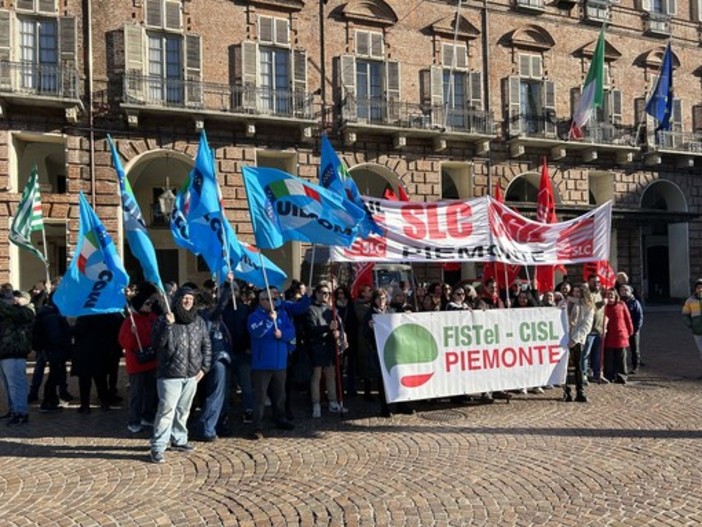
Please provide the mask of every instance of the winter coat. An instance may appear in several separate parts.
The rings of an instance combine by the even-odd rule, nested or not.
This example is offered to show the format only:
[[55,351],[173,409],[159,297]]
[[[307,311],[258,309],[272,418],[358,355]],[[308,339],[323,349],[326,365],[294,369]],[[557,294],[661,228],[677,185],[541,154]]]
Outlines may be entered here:
[[191,324],[178,323],[168,324],[164,316],[158,318],[153,330],[152,339],[152,345],[156,348],[158,364],[157,373],[157,378],[194,378],[201,370],[204,374],[209,370],[211,363],[211,343],[206,321],[198,315]]
[[599,291],[595,292],[591,292],[591,297],[595,307],[594,317],[591,332],[593,334],[601,335],[603,331],[604,325],[605,310],[604,309],[605,304],[601,293]]
[[305,324],[308,348],[311,355],[313,367],[327,367],[335,364],[337,353],[343,351],[345,339],[343,324],[338,314],[335,316],[339,327],[340,337],[335,340],[329,326],[333,318],[333,312],[330,306],[321,304],[314,302],[310,307],[307,313]]
[[577,344],[584,345],[587,337],[591,330],[594,317],[594,307],[588,306],[578,299],[573,298],[569,298],[567,302],[567,310],[569,326],[569,339]]
[[32,341],[32,346],[35,351],[46,354],[49,361],[54,361],[65,360],[70,357],[72,349],[72,344],[71,329],[67,320],[53,303],[49,302],[44,305],[39,311],[35,320]]
[[634,329],[634,334],[640,331],[643,324],[643,311],[641,303],[634,296],[624,301],[629,311]]
[[219,301],[211,316],[212,319],[221,318],[228,331],[232,341],[232,354],[242,354],[250,351],[251,345],[247,324],[249,315],[251,311],[250,307],[237,299],[237,305],[235,309],[232,303],[231,298],[230,285],[225,282],[220,293]]
[[152,337],[153,327],[158,317],[155,313],[151,312],[145,313],[138,312],[133,314],[134,322],[136,326],[139,339],[138,342],[136,336],[132,331],[132,322],[131,318],[126,318],[122,324],[119,333],[119,342],[125,352],[126,372],[130,375],[155,370],[157,366],[157,361],[155,357],[152,361],[144,363],[139,363],[136,357],[136,353],[139,349],[138,343],[140,342],[143,350],[152,345]]
[[0,359],[25,359],[31,351],[32,347],[32,335],[35,316],[33,310],[26,306],[10,305],[0,301]]
[[374,314],[390,314],[395,312],[389,306],[385,312],[380,311],[376,306],[372,306],[366,314],[363,324],[363,328],[368,344],[368,356],[364,364],[362,364],[362,370],[366,378],[379,378],[381,374],[380,360],[378,355],[377,346],[375,338],[375,330],[370,323]]
[[702,298],[700,298],[696,295],[691,295],[685,302],[683,306],[682,311],[686,325],[691,328],[694,335],[702,335]]
[[91,375],[95,373],[107,374],[112,358],[121,355],[122,348],[119,343],[119,332],[124,318],[121,313],[103,314],[81,316],[77,318],[72,330],[74,341],[71,374],[78,376]]
[[288,355],[294,348],[289,344],[295,340],[295,330],[292,322],[286,310],[282,309],[277,310],[277,319],[276,324],[282,335],[280,339],[275,337],[275,323],[270,317],[270,313],[261,307],[259,307],[250,314],[248,320],[248,328],[251,338],[252,362],[251,366],[252,370],[282,370],[287,368],[287,361]]
[[606,331],[604,345],[605,348],[627,348],[629,345],[629,337],[634,334],[634,329],[629,311],[623,302],[619,301],[613,304],[607,304],[604,309],[604,314],[607,321]]

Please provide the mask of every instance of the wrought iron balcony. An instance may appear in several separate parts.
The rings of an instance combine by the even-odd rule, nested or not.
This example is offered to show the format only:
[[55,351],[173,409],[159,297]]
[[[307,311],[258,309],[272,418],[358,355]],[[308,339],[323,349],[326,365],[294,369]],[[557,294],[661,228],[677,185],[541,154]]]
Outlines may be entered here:
[[442,106],[429,107],[421,104],[386,100],[382,98],[372,99],[361,99],[348,95],[341,103],[341,115],[342,125],[359,125],[382,126],[414,130],[490,135],[494,134],[494,121],[492,113],[479,110],[467,109],[447,109]]
[[233,86],[224,84],[176,79],[164,79],[159,77],[128,73],[123,77],[123,104],[155,108],[193,110],[228,113],[235,115],[267,116],[288,119],[297,119],[314,120],[313,97],[311,93],[286,90],[275,90],[252,86]]
[[660,131],[656,133],[656,144],[654,148],[657,150],[664,150],[673,151],[685,154],[691,154],[702,155],[702,134],[698,133],[686,132]]
[[671,15],[666,14],[651,12],[646,15],[645,24],[645,30],[647,34],[665,37],[669,37],[671,33]]
[[62,99],[74,102],[80,98],[79,87],[79,76],[78,71],[75,67],[64,65],[41,65],[24,62],[16,62],[0,61],[0,93],[14,95],[20,97],[41,97],[55,99]]
[[530,113],[522,113],[512,116],[508,120],[507,125],[508,135],[513,136],[523,136],[529,138],[544,138],[551,139],[556,137],[559,123],[555,115],[552,111],[548,110],[538,114]]
[[583,128],[583,137],[577,140],[582,143],[588,143],[596,145],[630,146],[634,148],[637,144],[635,128],[622,126],[617,124],[603,123],[591,123]]

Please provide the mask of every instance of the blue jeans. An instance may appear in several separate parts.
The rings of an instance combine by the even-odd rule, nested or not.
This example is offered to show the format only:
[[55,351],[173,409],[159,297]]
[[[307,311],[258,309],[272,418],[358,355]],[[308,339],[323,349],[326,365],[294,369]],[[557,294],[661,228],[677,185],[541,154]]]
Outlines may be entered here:
[[205,437],[212,437],[216,436],[217,425],[224,406],[224,402],[229,392],[230,380],[230,369],[228,364],[220,360],[213,363],[211,368],[206,375],[204,380],[205,384],[205,401],[201,412],[197,419],[195,426],[196,433]]
[[586,339],[582,356],[582,370],[584,375],[586,375],[589,366],[591,365],[593,376],[596,380],[600,378],[602,369],[602,351],[601,346],[602,342],[600,334],[589,334]]
[[154,423],[153,434],[150,445],[151,451],[164,452],[167,448],[172,437],[173,444],[181,445],[187,443],[188,439],[187,421],[196,391],[197,384],[194,377],[190,378],[177,378],[173,379],[163,378],[157,378],[157,390],[159,402],[157,413]]
[[28,415],[28,385],[26,375],[26,359],[22,358],[9,358],[0,360],[0,375],[6,388],[10,412],[14,415]]
[[237,353],[233,355],[232,369],[241,390],[241,394],[243,410],[253,410],[254,406],[254,400],[251,376],[251,355],[246,353]]

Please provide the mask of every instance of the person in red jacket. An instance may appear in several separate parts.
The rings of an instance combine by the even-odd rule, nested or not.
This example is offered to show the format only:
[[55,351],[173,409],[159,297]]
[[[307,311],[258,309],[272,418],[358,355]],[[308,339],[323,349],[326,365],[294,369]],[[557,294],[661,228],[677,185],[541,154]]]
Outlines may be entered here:
[[626,354],[630,336],[635,332],[629,311],[625,303],[621,301],[617,291],[612,288],[605,292],[605,326],[604,355],[604,376],[611,382],[626,384],[627,376],[626,364],[627,360]]
[[152,339],[152,329],[158,317],[151,309],[157,306],[154,288],[146,286],[142,288],[131,300],[131,306],[134,312],[124,320],[119,333],[119,343],[125,351],[126,371],[129,376],[128,415],[128,430],[132,433],[138,433],[146,426],[152,426],[158,400],[156,390],[156,371],[157,365],[156,356],[145,362],[140,362],[139,349],[143,350],[151,347]]

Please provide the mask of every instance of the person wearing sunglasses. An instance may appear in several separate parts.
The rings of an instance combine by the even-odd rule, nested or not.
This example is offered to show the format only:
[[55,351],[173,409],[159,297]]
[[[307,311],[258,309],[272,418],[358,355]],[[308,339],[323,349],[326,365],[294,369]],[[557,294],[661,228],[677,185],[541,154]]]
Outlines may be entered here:
[[329,404],[328,408],[330,413],[343,413],[347,412],[337,397],[336,372],[337,355],[344,351],[346,340],[342,323],[340,318],[331,307],[330,286],[325,282],[317,285],[314,290],[314,299],[306,315],[306,332],[308,340],[308,344],[312,359],[313,370],[310,383],[312,404],[312,418],[321,418],[321,403],[320,382],[323,375],[325,381]]
[[462,287],[458,286],[453,289],[451,296],[451,300],[446,307],[446,311],[450,311],[471,310],[471,306],[466,302],[466,295],[465,291]]

